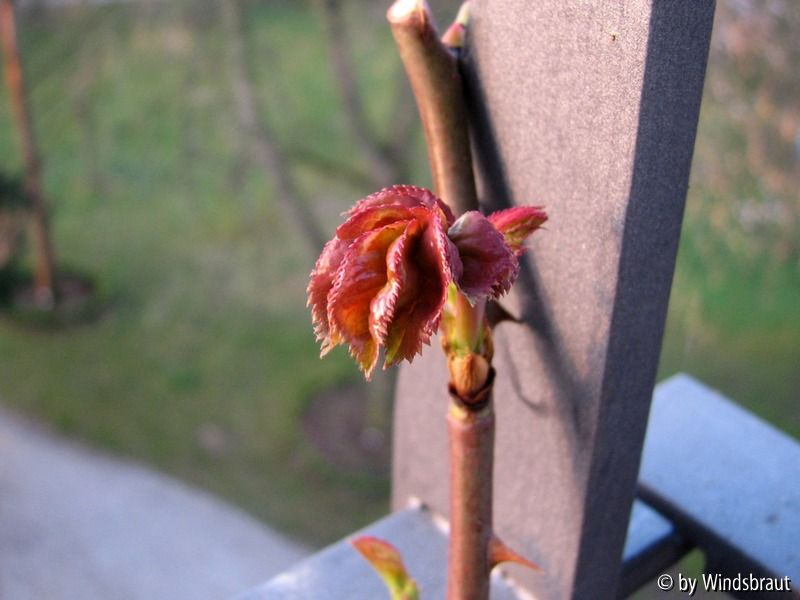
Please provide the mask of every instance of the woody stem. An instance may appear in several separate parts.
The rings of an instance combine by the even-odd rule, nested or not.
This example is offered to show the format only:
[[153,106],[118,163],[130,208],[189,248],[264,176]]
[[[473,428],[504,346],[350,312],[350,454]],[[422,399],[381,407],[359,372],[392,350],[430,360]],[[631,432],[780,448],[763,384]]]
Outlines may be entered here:
[[[472,304],[457,290],[451,304],[456,325],[450,333],[454,339],[445,339],[445,347],[462,355],[455,360],[454,354],[449,355],[451,400],[448,416],[450,467],[450,536],[448,560],[448,600],[487,600],[489,591],[489,543],[491,538],[494,419],[490,396],[493,373],[484,357],[475,353],[481,352],[485,302]],[[448,204],[456,215],[478,209],[477,194],[473,176],[466,109],[462,82],[456,58],[438,37],[429,8],[423,0],[397,0],[390,9],[387,16],[415,97],[423,126],[436,193]],[[467,404],[457,389],[466,381],[470,392]]]
[[478,208],[477,194],[473,177],[466,108],[462,82],[456,58],[439,39],[430,10],[424,0],[397,0],[389,10],[387,17],[415,97],[424,130],[435,191],[451,208],[456,215]]
[[494,428],[494,415],[491,399],[478,411],[464,406],[458,398],[452,397],[447,417],[450,461],[450,538],[449,542],[447,600],[488,600],[491,563],[489,556],[489,545],[492,535],[492,483]]

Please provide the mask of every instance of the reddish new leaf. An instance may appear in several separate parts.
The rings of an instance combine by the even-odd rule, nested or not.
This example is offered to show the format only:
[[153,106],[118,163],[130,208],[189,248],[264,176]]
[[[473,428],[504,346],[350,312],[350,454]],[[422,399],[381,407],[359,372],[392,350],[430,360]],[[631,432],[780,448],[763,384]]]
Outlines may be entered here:
[[517,258],[501,234],[486,217],[477,211],[470,211],[461,216],[448,231],[448,235],[457,248],[463,265],[463,273],[458,283],[460,290],[474,303],[479,297],[491,297],[496,298],[507,292],[517,277],[519,268]]
[[506,242],[513,251],[518,255],[522,253],[525,240],[548,219],[542,207],[528,206],[520,206],[492,213],[488,218],[498,231],[503,234]]
[[368,379],[377,364],[381,347],[385,349],[384,367],[405,360],[412,360],[437,331],[447,299],[448,288],[452,283],[474,303],[483,298],[500,296],[510,288],[518,274],[517,257],[523,240],[546,219],[541,209],[528,207],[511,209],[486,218],[477,211],[468,212],[456,221],[448,207],[430,191],[412,186],[393,186],[362,199],[347,213],[345,222],[337,229],[336,236],[325,247],[311,275],[308,287],[308,301],[317,338],[321,343],[323,355],[338,344],[346,344]]
[[419,595],[416,583],[408,574],[399,551],[392,545],[378,538],[367,536],[362,536],[351,540],[351,544],[370,564],[384,581],[390,592],[392,600],[418,600]]

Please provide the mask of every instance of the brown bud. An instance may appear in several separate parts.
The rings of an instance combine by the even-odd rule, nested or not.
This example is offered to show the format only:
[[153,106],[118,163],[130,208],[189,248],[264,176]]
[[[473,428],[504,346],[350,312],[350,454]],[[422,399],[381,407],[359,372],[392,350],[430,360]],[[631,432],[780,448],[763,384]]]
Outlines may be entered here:
[[489,362],[481,355],[471,353],[464,356],[457,356],[451,354],[448,358],[448,366],[451,380],[450,382],[457,395],[464,399],[472,398],[486,385],[491,366]]

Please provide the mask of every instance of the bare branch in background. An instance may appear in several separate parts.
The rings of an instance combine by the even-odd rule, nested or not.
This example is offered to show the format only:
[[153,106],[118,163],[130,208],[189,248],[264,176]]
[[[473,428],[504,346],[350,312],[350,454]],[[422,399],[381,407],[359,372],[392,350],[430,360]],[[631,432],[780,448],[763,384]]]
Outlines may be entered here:
[[317,0],[315,4],[323,19],[328,40],[329,52],[334,72],[334,78],[342,105],[343,115],[361,156],[378,187],[383,187],[397,182],[398,170],[386,149],[380,142],[369,126],[357,82],[355,71],[351,59],[351,52],[340,0]]
[[[107,192],[107,184],[102,170],[100,166],[100,152],[94,109],[93,85],[97,78],[100,67],[100,59],[101,55],[95,45],[86,45],[79,55],[74,95],[74,113],[80,125],[82,143],[86,157],[86,173],[93,195],[102,196]],[[100,32],[93,35],[104,35]]]
[[297,188],[292,177],[288,163],[275,142],[273,134],[268,125],[258,118],[253,82],[253,70],[243,42],[244,37],[238,0],[226,0],[220,3],[222,14],[222,22],[227,38],[234,99],[237,116],[242,133],[250,142],[254,160],[267,171],[274,186],[278,199],[297,224],[313,253],[318,253],[324,245],[326,238],[308,203]]
[[313,169],[321,175],[328,178],[340,180],[357,189],[368,189],[373,187],[374,181],[365,171],[343,160],[338,160],[318,151],[306,144],[300,143],[286,142],[283,146],[284,155],[291,162],[301,164]]

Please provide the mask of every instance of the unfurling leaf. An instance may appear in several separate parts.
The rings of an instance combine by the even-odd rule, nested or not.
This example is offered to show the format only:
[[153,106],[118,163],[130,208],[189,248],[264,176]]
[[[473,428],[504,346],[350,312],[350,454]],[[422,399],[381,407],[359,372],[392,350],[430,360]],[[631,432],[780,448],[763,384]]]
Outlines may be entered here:
[[474,303],[478,298],[485,297],[496,298],[506,293],[516,279],[519,271],[519,264],[514,252],[506,242],[503,236],[485,216],[477,211],[469,211],[461,216],[448,230],[448,235],[458,250],[463,266],[463,272],[458,284],[461,292]]
[[311,274],[307,292],[316,336],[321,343],[323,356],[336,345],[345,344],[369,380],[384,348],[384,368],[404,360],[412,360],[437,331],[452,283],[472,304],[487,298],[496,298],[509,290],[519,271],[518,258],[523,240],[547,218],[541,209],[526,207],[514,208],[486,217],[476,211],[468,212],[456,220],[448,207],[429,190],[412,186],[395,186],[380,191],[358,202],[346,215],[346,220],[337,230],[334,239],[326,244]]
[[465,42],[466,32],[470,17],[470,2],[467,0],[461,6],[455,20],[442,36],[442,41],[445,46],[452,49],[459,49],[463,47]]
[[355,548],[370,564],[383,580],[390,592],[392,600],[419,600],[419,595],[417,585],[407,572],[399,552],[394,546],[378,538],[367,536],[362,536],[351,540],[351,543]]
[[506,242],[513,251],[519,255],[523,250],[523,244],[526,239],[547,220],[547,216],[542,207],[530,206],[520,206],[492,213],[488,218],[498,231],[503,234]]

